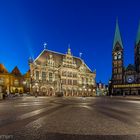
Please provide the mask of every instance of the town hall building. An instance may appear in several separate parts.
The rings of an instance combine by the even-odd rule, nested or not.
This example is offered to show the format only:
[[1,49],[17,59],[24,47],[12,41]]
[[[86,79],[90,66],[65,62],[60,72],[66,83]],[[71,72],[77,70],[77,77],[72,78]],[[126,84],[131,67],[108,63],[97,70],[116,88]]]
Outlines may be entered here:
[[96,94],[96,83],[95,79],[96,75],[96,71],[92,71],[85,63],[80,57],[76,57],[72,55],[70,47],[68,49],[67,53],[65,54],[53,51],[46,49],[46,45],[45,43],[44,48],[44,49],[40,54],[35,60],[31,59],[29,59],[30,72],[31,80],[31,94],[35,94],[49,96],[57,96],[57,93],[63,93],[63,96],[95,96]]

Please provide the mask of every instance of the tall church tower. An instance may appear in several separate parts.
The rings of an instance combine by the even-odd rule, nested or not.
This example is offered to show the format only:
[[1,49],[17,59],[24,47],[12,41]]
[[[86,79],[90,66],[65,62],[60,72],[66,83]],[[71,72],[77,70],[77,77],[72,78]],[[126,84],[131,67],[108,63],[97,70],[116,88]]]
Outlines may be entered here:
[[136,71],[139,75],[139,77],[138,81],[140,82],[140,21],[139,24],[138,31],[137,35],[135,49],[135,65]]
[[123,46],[120,32],[118,23],[118,19],[116,22],[116,27],[114,39],[112,54],[112,82],[113,86],[115,84],[123,84]]

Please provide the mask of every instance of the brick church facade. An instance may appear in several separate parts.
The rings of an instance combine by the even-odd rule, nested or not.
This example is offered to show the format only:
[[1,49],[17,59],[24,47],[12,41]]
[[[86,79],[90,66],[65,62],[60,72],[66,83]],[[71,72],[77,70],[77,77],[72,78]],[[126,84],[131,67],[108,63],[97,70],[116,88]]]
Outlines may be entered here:
[[134,48],[134,64],[130,64],[126,67],[124,67],[124,49],[122,41],[121,34],[119,29],[118,20],[116,23],[116,27],[114,39],[112,54],[112,77],[110,85],[110,94],[115,95],[140,95],[140,24],[139,24],[137,36]]

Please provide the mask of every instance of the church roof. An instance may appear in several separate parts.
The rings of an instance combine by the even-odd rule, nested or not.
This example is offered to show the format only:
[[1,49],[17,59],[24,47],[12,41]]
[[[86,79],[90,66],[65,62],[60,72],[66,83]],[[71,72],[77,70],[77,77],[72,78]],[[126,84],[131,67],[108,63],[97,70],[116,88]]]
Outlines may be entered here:
[[0,64],[0,73],[8,73],[8,72],[4,65],[2,64]]
[[137,33],[136,44],[138,44],[140,40],[140,23],[139,21],[138,32]]
[[131,71],[135,71],[135,66],[131,64],[129,64],[126,69],[128,72],[128,70]]
[[11,74],[18,76],[21,76],[21,73],[17,66],[12,70]]
[[[44,49],[41,53],[34,61],[36,63],[40,65],[43,64],[43,65],[46,64],[47,60],[48,60],[50,55],[53,55],[53,59],[54,59],[57,65],[56,66],[56,67],[60,67],[62,64],[63,60],[67,54],[65,54],[53,51],[46,49]],[[83,62],[81,58],[73,56],[72,56],[75,63],[76,63],[78,69],[80,67]],[[90,68],[85,64],[86,67],[88,68],[89,72],[92,72]]]
[[121,45],[122,49],[123,47],[120,31],[119,28],[118,20],[116,20],[116,27],[115,32],[113,46],[113,50],[117,42]]

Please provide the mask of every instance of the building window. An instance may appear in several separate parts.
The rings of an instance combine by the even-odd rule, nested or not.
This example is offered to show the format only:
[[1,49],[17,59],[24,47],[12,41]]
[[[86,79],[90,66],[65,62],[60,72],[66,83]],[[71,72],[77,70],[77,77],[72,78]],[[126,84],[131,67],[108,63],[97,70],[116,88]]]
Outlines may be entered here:
[[72,80],[68,79],[68,85],[72,85]]
[[114,69],[114,73],[117,73],[117,69]]
[[49,81],[51,81],[52,83],[53,78],[53,74],[51,73],[49,73]]
[[118,55],[118,59],[121,59],[122,57],[121,52],[119,52]]
[[113,65],[114,63],[114,67],[117,67],[117,61],[114,61]]
[[66,84],[66,79],[62,79],[62,84],[66,85],[64,84]]
[[73,80],[73,85],[77,85],[77,80]]
[[91,77],[89,84],[90,83],[92,86],[93,82],[92,78]]
[[62,76],[66,76],[66,71],[63,71],[62,74]]
[[42,72],[42,80],[45,81],[46,79],[46,72]]
[[122,73],[122,68],[119,68],[118,71],[118,73]]
[[88,78],[86,78],[86,84],[88,84]]
[[117,77],[116,75],[113,76],[115,80]]
[[85,82],[84,78],[82,76],[82,84],[86,83]]
[[55,75],[55,80],[58,80],[58,76],[59,77],[57,73]]
[[19,81],[17,80],[15,80],[14,83],[15,86],[19,86]]
[[76,78],[77,76],[77,74],[75,73],[73,73],[73,77]]
[[119,78],[122,79],[122,75],[119,75]]
[[72,72],[68,72],[68,77],[72,77],[73,76]]
[[4,83],[4,78],[0,78],[0,85],[3,85]]
[[36,71],[36,80],[39,80],[39,71]]
[[122,62],[120,60],[118,63],[119,68],[120,67],[122,66]]

